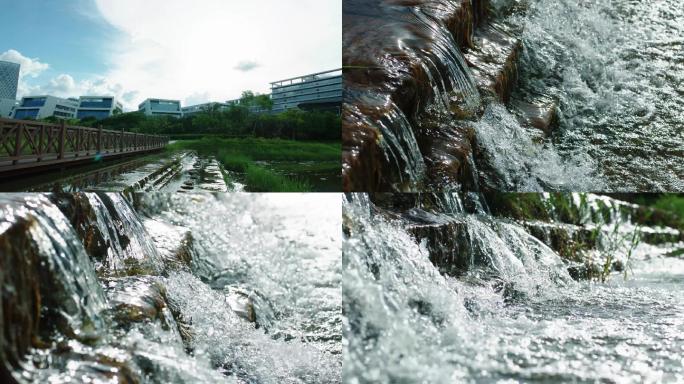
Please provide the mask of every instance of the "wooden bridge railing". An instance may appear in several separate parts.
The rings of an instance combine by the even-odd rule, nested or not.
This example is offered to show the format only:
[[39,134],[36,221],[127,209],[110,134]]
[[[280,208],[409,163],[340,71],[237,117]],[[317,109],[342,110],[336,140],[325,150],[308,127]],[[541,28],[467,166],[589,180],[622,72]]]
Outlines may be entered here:
[[148,152],[163,149],[170,139],[166,136],[148,135],[127,132],[75,126],[68,126],[64,124],[51,124],[33,121],[14,120],[0,118],[0,173],[7,171],[45,166],[86,160],[90,158],[102,158],[119,155]]

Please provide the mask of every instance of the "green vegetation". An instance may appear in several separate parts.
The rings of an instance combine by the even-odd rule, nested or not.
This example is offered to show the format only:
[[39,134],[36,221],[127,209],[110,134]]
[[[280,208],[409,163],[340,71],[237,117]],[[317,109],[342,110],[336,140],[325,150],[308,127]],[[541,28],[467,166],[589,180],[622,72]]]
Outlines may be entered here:
[[[337,114],[325,111],[315,111],[289,110],[279,114],[264,113],[272,110],[272,101],[268,95],[262,95],[249,91],[244,91],[238,104],[227,106],[216,104],[207,105],[202,111],[182,118],[163,116],[145,116],[142,112],[120,113],[99,121],[92,118],[80,120],[74,119],[66,121],[66,125],[97,127],[112,130],[171,136],[171,140],[179,140],[169,150],[187,149],[197,151],[200,155],[216,157],[228,171],[239,173],[250,191],[309,191],[315,188],[337,191],[335,175],[340,175],[341,139],[341,119]],[[46,122],[57,123],[61,121],[55,118],[47,118]]]
[[235,105],[221,110],[217,106],[187,117],[177,118],[162,116],[149,117],[140,112],[125,113],[117,115],[98,121],[94,120],[70,121],[66,124],[96,127],[101,125],[104,129],[121,130],[149,134],[157,134],[173,136],[180,135],[213,135],[227,137],[248,137],[279,138],[293,140],[339,141],[341,136],[341,121],[339,116],[330,112],[291,110],[278,114],[263,113],[263,114],[250,113],[249,108],[239,105]]
[[[299,177],[289,177],[284,174],[283,169],[298,171],[303,169],[294,162],[315,161],[316,168],[338,172],[340,168],[340,144],[301,142],[277,139],[249,138],[234,138],[230,139],[210,138],[205,138],[198,140],[179,141],[169,146],[168,150],[193,150],[204,156],[214,156],[227,170],[241,174],[248,190],[254,192],[300,192],[313,190],[311,184]],[[276,162],[274,166],[266,165],[261,162]],[[280,169],[277,162],[288,162]]]
[[660,198],[653,203],[652,207],[661,211],[666,212],[675,217],[673,219],[674,223],[678,223],[678,228],[684,229],[684,196],[677,194],[665,194],[660,196]]

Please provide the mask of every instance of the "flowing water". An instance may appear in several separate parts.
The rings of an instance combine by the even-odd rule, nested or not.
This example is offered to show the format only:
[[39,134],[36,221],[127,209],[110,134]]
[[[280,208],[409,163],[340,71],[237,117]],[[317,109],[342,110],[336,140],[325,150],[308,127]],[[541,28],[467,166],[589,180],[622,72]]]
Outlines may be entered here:
[[[95,382],[300,383],[340,383],[341,355],[340,196],[335,194],[279,195],[241,194],[158,194],[130,195],[131,201],[116,193],[88,193],[71,195],[5,195],[0,202],[0,242],[9,261],[2,268],[13,273],[0,274],[5,292],[3,317],[16,319],[4,325],[17,333],[0,340],[3,355],[15,350],[17,359],[0,368],[0,378],[10,368],[13,379],[22,382],[66,382],[90,379]],[[12,299],[10,292],[29,293],[24,302]],[[17,322],[18,315],[32,321],[36,328]],[[36,331],[36,336],[27,338],[22,348],[21,335]],[[41,308],[39,313],[31,312],[31,304]],[[36,290],[25,285],[36,282]],[[26,259],[26,266],[14,261]]]
[[[346,236],[343,246],[344,383],[534,382],[613,382],[636,383],[682,382],[684,374],[684,259],[663,256],[674,248],[682,248],[684,244],[657,244],[640,243],[635,247],[610,245],[614,233],[632,233],[636,228],[617,207],[621,204],[590,196],[583,220],[592,221],[603,230],[597,248],[629,263],[631,268],[626,281],[620,272],[611,274],[606,283],[571,280],[566,265],[558,254],[528,233],[520,224],[488,215],[486,211],[464,210],[470,197],[451,196],[450,211],[441,208],[419,217],[442,223],[450,221],[464,223],[465,238],[459,237],[459,248],[466,248],[467,270],[459,275],[443,274],[431,258],[430,243],[434,238],[416,238],[409,230],[421,208],[415,208],[398,217],[375,206],[365,194],[352,195],[343,207]],[[601,220],[591,219],[599,200],[611,206],[611,216]]]
[[[684,139],[681,123],[684,111],[684,23],[684,8],[678,0],[647,2],[624,0],[603,0],[587,2],[560,1],[532,1],[526,16],[517,21],[525,26],[523,37],[524,54],[520,67],[520,93],[543,92],[559,100],[560,128],[553,141],[562,157],[578,151],[587,155],[596,163],[596,168],[609,189],[636,191],[658,190],[679,191],[684,189],[684,166],[681,161]],[[585,190],[595,186],[589,184]]]
[[188,151],[182,151],[172,154],[156,154],[130,160],[122,160],[106,166],[100,163],[32,176],[19,178],[15,180],[3,180],[0,184],[0,191],[15,192],[19,191],[32,192],[43,192],[47,191],[67,193],[85,191],[144,192],[150,191],[171,193],[243,191],[244,185],[236,181],[237,176],[227,171],[213,157],[204,157]]
[[[395,2],[383,0],[376,5],[350,0],[345,2],[344,62],[351,65],[345,75],[350,118],[344,122],[351,129],[361,126],[378,127],[386,161],[384,171],[395,182],[383,187],[393,190],[420,190],[423,182],[433,183],[423,169],[421,158],[439,163],[449,161],[448,156],[434,154],[430,142],[444,142],[444,132],[453,130],[453,121],[472,126],[477,144],[475,167],[471,169],[490,188],[509,191],[684,191],[684,131],[681,125],[684,114],[684,8],[679,0],[650,2],[627,0],[578,1],[574,0],[491,0],[488,21],[474,29],[486,29],[489,22],[521,39],[522,49],[516,57],[517,81],[512,82],[510,101],[505,105],[485,94],[472,96],[474,72],[496,70],[507,53],[494,44],[490,56],[480,57],[468,67],[460,64],[471,49],[470,42],[455,42],[443,28],[446,22],[458,37],[470,31],[459,26],[459,22],[477,20],[477,16],[461,16],[459,3],[482,4],[478,1]],[[528,117],[517,105],[544,100],[556,117],[549,134],[520,122]],[[426,128],[433,116],[451,113],[452,123],[441,121],[437,130]],[[485,113],[476,118],[462,111],[477,103]],[[401,103],[401,119],[391,107]],[[491,45],[486,36],[481,44],[487,49]],[[412,187],[404,186],[408,178]]]

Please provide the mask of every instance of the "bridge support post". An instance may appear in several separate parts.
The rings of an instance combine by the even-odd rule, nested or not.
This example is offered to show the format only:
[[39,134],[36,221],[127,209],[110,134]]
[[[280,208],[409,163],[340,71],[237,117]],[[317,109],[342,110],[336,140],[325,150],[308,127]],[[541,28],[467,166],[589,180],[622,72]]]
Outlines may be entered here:
[[37,162],[41,162],[42,158],[44,141],[46,125],[41,125],[40,130],[38,142],[36,151],[37,157]]
[[16,132],[15,139],[14,155],[17,159],[14,160],[13,163],[14,165],[18,164],[19,160],[18,159],[20,157],[21,153],[21,149],[22,145],[21,146],[22,133],[24,128],[24,124],[18,124]]
[[103,128],[102,130],[102,125],[99,125],[98,129],[97,148],[97,154],[100,154],[102,151],[102,134]]
[[64,159],[65,145],[65,139],[66,129],[64,120],[63,119],[60,123],[59,145],[59,154],[58,158],[60,159]]
[[121,154],[124,150],[124,128],[121,128],[120,141],[120,152]]

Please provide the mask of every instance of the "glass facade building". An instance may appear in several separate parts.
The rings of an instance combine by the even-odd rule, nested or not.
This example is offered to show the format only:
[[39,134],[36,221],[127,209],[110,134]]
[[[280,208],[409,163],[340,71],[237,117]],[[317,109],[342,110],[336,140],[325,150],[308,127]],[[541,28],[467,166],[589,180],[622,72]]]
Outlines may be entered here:
[[123,112],[123,105],[111,96],[81,96],[79,100],[79,105],[77,115],[78,119],[94,118],[100,120]]
[[148,116],[161,116],[182,117],[182,112],[181,105],[179,100],[155,99],[148,99],[139,105],[139,111],[144,112]]
[[43,96],[30,96],[24,97],[14,111],[11,117],[15,119],[41,119],[53,116],[65,119],[70,119],[76,117],[79,101],[75,99],[66,99],[45,95]]
[[228,109],[228,104],[224,103],[214,102],[205,103],[191,106],[183,107],[182,112],[183,116],[191,116],[201,112],[204,112],[215,108],[215,109],[220,111]]
[[12,62],[0,61],[0,99],[10,99],[15,100],[17,96],[17,92],[20,70],[20,65]]
[[271,85],[273,106],[272,111],[277,113],[296,108],[309,110],[312,109],[322,109],[335,111],[339,114],[342,102],[342,70],[338,69],[272,82]]

